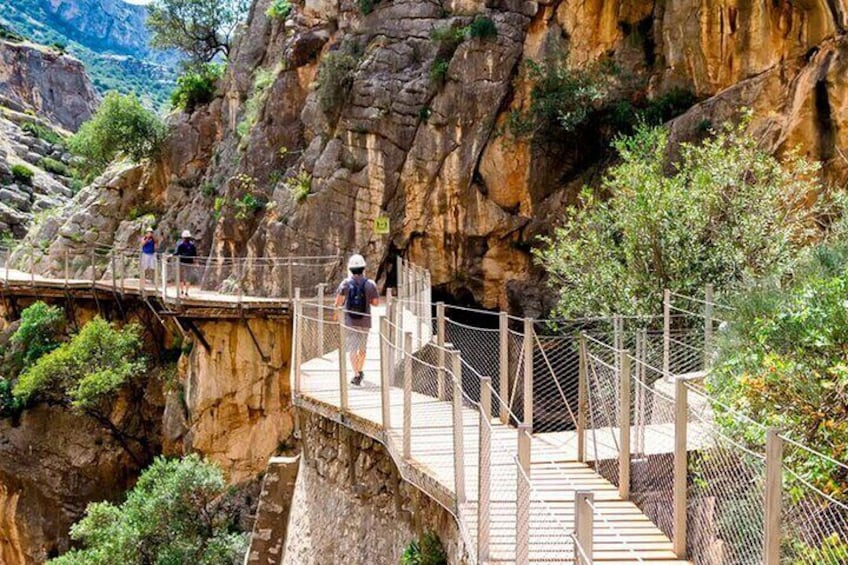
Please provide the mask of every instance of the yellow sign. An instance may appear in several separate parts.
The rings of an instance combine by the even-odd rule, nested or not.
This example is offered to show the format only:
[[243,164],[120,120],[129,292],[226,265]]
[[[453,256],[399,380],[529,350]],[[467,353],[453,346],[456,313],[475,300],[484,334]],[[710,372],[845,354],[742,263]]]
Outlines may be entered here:
[[386,235],[390,233],[390,222],[389,218],[384,216],[385,217],[379,217],[374,220],[374,230],[375,234],[380,235]]

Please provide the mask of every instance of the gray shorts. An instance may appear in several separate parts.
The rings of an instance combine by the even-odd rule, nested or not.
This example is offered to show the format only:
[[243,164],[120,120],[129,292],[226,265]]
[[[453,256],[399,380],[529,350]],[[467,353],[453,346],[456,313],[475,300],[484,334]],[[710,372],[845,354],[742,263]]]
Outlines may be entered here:
[[345,336],[345,348],[346,352],[351,353],[365,351],[367,344],[367,340],[369,332],[369,328],[345,326],[344,330]]
[[203,266],[198,264],[190,264],[180,263],[180,281],[192,285],[196,285],[200,283]]

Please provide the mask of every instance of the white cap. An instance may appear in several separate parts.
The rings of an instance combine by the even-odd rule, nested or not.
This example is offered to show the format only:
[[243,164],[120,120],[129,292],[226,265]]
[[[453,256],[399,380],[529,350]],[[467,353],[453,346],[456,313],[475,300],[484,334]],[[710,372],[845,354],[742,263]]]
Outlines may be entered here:
[[191,232],[188,230],[183,230],[182,234],[181,235],[182,238],[191,238]]
[[151,227],[149,227],[146,229],[146,233],[150,233],[154,232],[154,229]]
[[354,269],[363,268],[367,265],[363,256],[358,254],[354,254],[349,258],[348,265],[348,269]]

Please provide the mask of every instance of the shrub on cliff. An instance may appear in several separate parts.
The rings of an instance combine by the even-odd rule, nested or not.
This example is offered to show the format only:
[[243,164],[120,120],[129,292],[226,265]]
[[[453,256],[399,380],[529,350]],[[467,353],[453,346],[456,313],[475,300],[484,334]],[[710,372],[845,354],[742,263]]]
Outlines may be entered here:
[[401,559],[401,565],[447,565],[447,556],[444,550],[443,545],[438,535],[433,532],[426,532],[416,541],[412,541],[405,549]]
[[620,314],[654,314],[660,311],[664,287],[695,296],[706,283],[713,283],[718,290],[728,289],[748,277],[784,271],[798,250],[818,229],[817,218],[823,207],[823,198],[817,199],[816,166],[792,155],[782,163],[758,147],[756,139],[745,132],[747,120],[736,126],[726,125],[700,145],[681,145],[676,163],[668,163],[668,132],[662,128],[639,127],[635,135],[618,139],[614,144],[622,161],[611,168],[597,190],[584,189],[578,205],[564,212],[563,223],[535,254],[550,274],[550,284],[560,295],[557,313],[565,317]]
[[136,162],[156,155],[166,135],[166,126],[156,114],[144,107],[135,95],[122,95],[116,92],[110,92],[105,98],[94,116],[82,125],[77,133],[69,139],[68,145],[72,152],[84,159],[86,163],[85,172],[89,175],[95,175],[101,172],[119,155],[124,155]]
[[317,83],[318,97],[321,108],[325,114],[332,115],[338,111],[348,94],[353,82],[353,74],[359,62],[354,55],[343,50],[328,53],[324,58],[319,69]]
[[247,535],[238,531],[236,523],[225,507],[226,484],[221,469],[194,454],[181,459],[157,458],[143,473],[123,504],[117,505],[106,502],[93,503],[88,506],[85,516],[71,528],[71,535],[82,547],[50,561],[50,565],[82,565],[124,563],[227,565],[241,561],[247,549]]
[[188,113],[192,112],[198,107],[209,103],[215,98],[217,81],[222,77],[225,66],[215,63],[207,63],[193,69],[188,70],[177,79],[177,85],[171,96],[171,103],[173,108],[180,109]]
[[141,328],[134,324],[120,329],[100,318],[96,318],[87,324],[67,342],[41,357],[21,374],[13,390],[15,397],[24,405],[39,399],[59,401],[80,410],[94,410],[100,401],[117,391],[132,379],[143,373],[146,368],[145,360],[141,355]]
[[21,311],[20,324],[10,340],[11,344],[20,352],[20,365],[25,368],[31,366],[44,355],[52,351],[58,347],[65,330],[65,319],[63,311],[58,307],[46,305],[43,301],[38,301]]
[[15,181],[21,184],[27,185],[31,185],[35,174],[32,169],[25,165],[20,164],[16,164],[11,167],[12,175]]

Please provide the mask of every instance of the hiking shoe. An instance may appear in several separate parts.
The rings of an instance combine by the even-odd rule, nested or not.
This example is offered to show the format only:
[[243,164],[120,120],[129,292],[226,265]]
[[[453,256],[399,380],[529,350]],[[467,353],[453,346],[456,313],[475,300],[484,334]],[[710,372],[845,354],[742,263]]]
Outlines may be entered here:
[[356,386],[360,386],[362,381],[365,375],[361,372],[356,375],[355,375],[351,381],[351,385],[352,384]]

